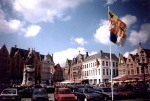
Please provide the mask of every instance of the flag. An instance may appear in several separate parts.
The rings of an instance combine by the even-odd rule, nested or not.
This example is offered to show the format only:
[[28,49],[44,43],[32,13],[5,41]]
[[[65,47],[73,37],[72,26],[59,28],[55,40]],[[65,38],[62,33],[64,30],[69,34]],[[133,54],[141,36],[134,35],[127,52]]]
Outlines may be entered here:
[[55,73],[55,69],[52,67],[51,66],[50,71],[53,75]]
[[121,57],[119,55],[119,59],[118,63],[119,67],[121,63]]
[[99,67],[100,63],[96,57],[96,63],[97,69]]
[[125,40],[126,42],[126,37],[127,37],[125,33],[126,31],[126,24],[118,18],[118,16],[113,13],[113,12],[109,10],[108,13],[109,21],[109,25],[110,37],[110,41],[111,41],[116,44],[120,46],[124,46]]

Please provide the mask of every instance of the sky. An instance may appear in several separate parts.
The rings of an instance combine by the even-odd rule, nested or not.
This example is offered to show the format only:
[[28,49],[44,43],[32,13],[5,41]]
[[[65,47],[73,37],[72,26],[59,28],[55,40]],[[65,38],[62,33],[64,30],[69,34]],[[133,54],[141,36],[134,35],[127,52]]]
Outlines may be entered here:
[[[35,49],[35,51],[39,52],[44,55],[51,54],[53,53],[54,62],[55,64],[59,63],[62,66],[64,66],[67,58],[71,60],[76,57],[79,53],[84,54],[87,52],[91,55],[100,52],[100,50],[109,54],[111,48],[111,53],[115,53],[118,57],[119,53],[127,57],[129,53],[134,54],[136,53],[139,43],[142,43],[143,48],[150,49],[150,0],[0,0],[0,48],[5,44],[9,52],[15,44],[18,48],[25,49]],[[124,22],[126,23],[127,27],[126,33],[127,37],[124,47],[121,47],[109,41],[109,37],[110,31],[109,33],[108,14],[108,7],[115,14]]]

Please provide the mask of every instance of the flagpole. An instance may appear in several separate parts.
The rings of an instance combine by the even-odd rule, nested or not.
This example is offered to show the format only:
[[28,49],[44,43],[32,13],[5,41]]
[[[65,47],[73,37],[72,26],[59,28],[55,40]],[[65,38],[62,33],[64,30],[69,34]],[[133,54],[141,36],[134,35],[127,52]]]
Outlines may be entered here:
[[[112,78],[113,74],[112,61],[112,60],[111,56],[112,58],[111,53],[111,41],[109,39],[110,47],[110,64],[111,68],[110,66],[111,70],[111,87],[112,97],[112,101],[113,101],[113,82]],[[108,13],[109,11],[109,5],[108,7]],[[108,17],[108,19],[109,19],[109,18]]]

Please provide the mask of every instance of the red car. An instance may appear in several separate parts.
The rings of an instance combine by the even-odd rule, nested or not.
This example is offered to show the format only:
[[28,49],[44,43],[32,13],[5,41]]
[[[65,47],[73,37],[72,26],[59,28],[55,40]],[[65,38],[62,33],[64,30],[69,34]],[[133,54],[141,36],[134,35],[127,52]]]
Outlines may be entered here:
[[66,88],[56,88],[54,94],[55,101],[76,101],[76,96],[74,94],[71,90],[72,89]]
[[128,88],[121,87],[123,88],[114,88],[114,91],[120,94],[121,94],[124,99],[130,98],[134,98],[136,94],[136,93],[132,91],[127,89]]

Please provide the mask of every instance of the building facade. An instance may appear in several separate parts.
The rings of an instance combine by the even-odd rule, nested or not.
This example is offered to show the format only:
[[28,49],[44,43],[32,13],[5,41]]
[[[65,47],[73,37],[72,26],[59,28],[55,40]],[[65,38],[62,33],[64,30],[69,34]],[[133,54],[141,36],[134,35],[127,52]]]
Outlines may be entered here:
[[55,70],[53,71],[55,71],[53,75],[53,78],[54,82],[61,82],[65,79],[64,78],[63,74],[64,76],[63,71],[64,69],[58,64],[57,63],[54,67]]
[[70,80],[82,80],[82,64],[84,60],[88,57],[88,52],[85,53],[87,54],[81,54],[79,50],[79,53],[76,58],[73,58],[70,69]]
[[51,81],[53,81],[53,75],[50,71],[52,67],[53,68],[55,64],[54,63],[53,59],[53,55],[51,56],[50,54],[46,54],[48,55],[45,55],[43,60],[41,62],[41,81],[44,83],[48,83],[52,84]]
[[35,83],[35,84],[40,83],[41,83],[41,74],[42,60],[44,60],[44,55],[42,55],[38,52],[35,51],[35,49],[30,50],[30,48],[28,48],[28,50],[23,49],[19,48],[18,49],[16,44],[13,48],[12,46],[10,52],[11,61],[11,65],[12,63],[10,73],[11,76],[10,81],[12,81],[13,84],[21,84],[23,79],[23,71],[27,61],[27,57],[29,52],[32,52],[33,58],[33,62],[32,64],[35,69],[34,79]]
[[[127,58],[126,58],[121,55],[120,56],[120,62],[118,68],[119,76],[124,75],[128,75],[128,78],[131,78],[137,80],[143,79],[143,74],[145,74],[146,78],[144,79],[146,79],[150,78],[150,49],[144,49],[141,44],[140,42],[139,44],[139,48],[138,46],[137,53],[135,54],[129,54]],[[144,64],[143,66],[140,64]]]
[[65,81],[66,80],[70,80],[70,71],[72,60],[71,60],[67,58],[66,61],[64,69],[64,74],[63,72],[64,76]]
[[9,53],[5,44],[0,48],[0,84],[6,84],[10,83],[10,79],[11,67],[11,59],[9,55]]
[[[118,75],[118,59],[116,55],[115,54],[111,54],[112,59],[111,60],[111,64],[110,61],[110,53],[105,53],[101,51],[99,53],[89,56],[88,56],[82,64],[82,78],[83,80],[87,79],[89,80],[89,84],[98,84],[102,82],[108,82],[111,78],[111,67],[113,70],[112,74],[114,78],[115,77]],[[96,58],[99,63],[97,66],[96,60]]]

